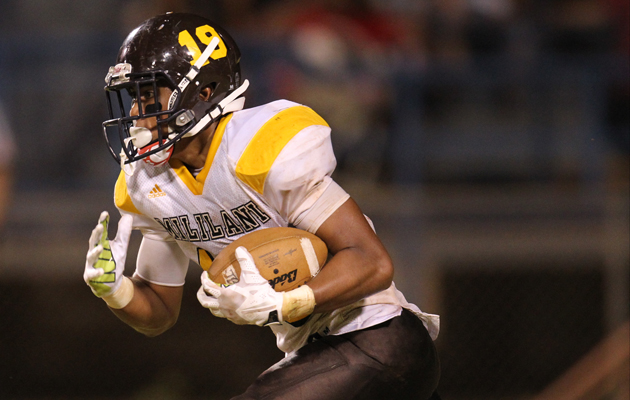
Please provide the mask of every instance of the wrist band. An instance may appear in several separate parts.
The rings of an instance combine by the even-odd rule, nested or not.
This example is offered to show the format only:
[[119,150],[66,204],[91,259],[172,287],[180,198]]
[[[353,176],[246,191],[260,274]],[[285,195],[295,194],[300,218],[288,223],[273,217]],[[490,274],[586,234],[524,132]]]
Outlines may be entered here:
[[128,305],[132,299],[134,294],[134,285],[130,278],[124,276],[120,286],[115,292],[102,297],[109,307],[115,309],[121,309]]
[[290,322],[295,322],[311,314],[313,311],[316,304],[313,290],[308,285],[304,285],[296,289],[287,292],[283,292],[283,298],[282,311],[283,321]]

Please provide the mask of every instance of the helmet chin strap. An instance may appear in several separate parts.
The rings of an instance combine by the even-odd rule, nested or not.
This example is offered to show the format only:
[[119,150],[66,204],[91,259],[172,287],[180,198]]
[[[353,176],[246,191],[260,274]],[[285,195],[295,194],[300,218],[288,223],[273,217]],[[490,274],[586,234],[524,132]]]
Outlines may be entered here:
[[249,85],[249,81],[245,80],[242,84],[214,107],[210,112],[200,119],[190,131],[186,133],[183,137],[190,137],[196,135],[213,121],[223,114],[240,110],[244,108],[245,97],[237,98],[245,92]]
[[[220,102],[207,114],[198,121],[183,137],[190,137],[197,134],[217,118],[225,113],[236,111],[243,109],[245,98],[237,98],[243,94],[250,84],[246,79],[241,85]],[[220,41],[218,37],[213,37],[198,59],[178,85],[179,89],[183,92],[188,85],[192,82],[199,72],[200,69],[210,57],[218,45]],[[173,92],[169,98],[168,107],[171,108],[177,96],[177,92]]]
[[135,120],[133,125],[129,129],[130,138],[125,139],[126,144],[131,140],[136,148],[141,148],[149,144],[152,140],[152,134],[150,130],[144,127],[139,127],[135,126]]
[[134,174],[135,170],[136,167],[134,163],[125,164],[128,159],[127,156],[124,151],[122,149],[119,155],[120,161],[120,165],[121,169],[126,175],[131,176]]
[[[207,46],[198,59],[188,72],[181,80],[178,84],[178,87],[182,93],[186,88],[194,79],[198,74],[200,69],[210,57],[213,52],[219,44],[219,38],[214,36]],[[171,109],[178,95],[178,91],[174,91],[171,95],[168,102],[168,109]]]
[[[129,132],[130,136],[124,140],[125,146],[130,142],[137,148],[140,155],[152,150],[161,145],[160,143],[156,142],[151,145],[151,141],[153,140],[151,131],[147,128],[135,126],[135,120],[134,125],[129,128]],[[170,158],[174,149],[173,147],[174,141],[171,145],[142,159],[144,161],[152,165],[157,166],[165,164]],[[127,175],[131,176],[135,171],[135,163],[125,164],[128,158],[122,149],[120,154],[121,164],[121,168]],[[169,126],[168,131],[169,135],[161,144],[167,143],[178,135],[172,131]]]
[[[171,156],[173,152],[174,148],[174,142],[171,142],[169,146],[161,150],[142,159],[145,162],[154,166],[159,166],[167,163]],[[141,155],[156,148],[160,146],[159,141],[139,149],[138,153]],[[167,144],[170,138],[165,140]]]

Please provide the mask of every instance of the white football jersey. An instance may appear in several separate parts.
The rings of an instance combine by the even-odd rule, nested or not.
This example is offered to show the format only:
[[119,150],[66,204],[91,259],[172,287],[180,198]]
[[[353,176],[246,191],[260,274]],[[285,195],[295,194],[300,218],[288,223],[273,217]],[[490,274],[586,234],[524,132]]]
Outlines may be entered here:
[[[350,197],[331,179],[336,164],[327,123],[310,108],[285,100],[280,100],[265,105],[232,113],[223,118],[217,126],[204,167],[195,176],[177,160],[161,166],[155,166],[139,161],[132,176],[121,172],[115,188],[115,203],[122,214],[131,214],[134,218],[134,228],[141,230],[146,239],[174,241],[188,258],[206,269],[223,248],[243,235],[258,229],[293,226],[314,233],[327,218]],[[402,307],[411,309],[422,319],[434,338],[438,331],[438,317],[420,312],[417,307],[406,302],[400,292],[392,285],[389,289],[331,313],[313,315],[300,328],[289,324],[272,325],[280,349],[288,353],[305,345],[312,335],[340,334],[375,325],[400,314]],[[186,269],[153,263],[144,269],[137,268],[136,274],[153,283],[174,286],[184,285]]]

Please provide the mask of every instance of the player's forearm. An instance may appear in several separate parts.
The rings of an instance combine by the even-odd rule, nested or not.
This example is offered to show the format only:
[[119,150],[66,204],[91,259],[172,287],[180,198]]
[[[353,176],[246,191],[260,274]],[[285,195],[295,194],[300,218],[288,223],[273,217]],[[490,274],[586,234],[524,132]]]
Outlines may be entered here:
[[[161,293],[156,293],[156,285],[151,285],[139,279],[132,278],[134,289],[133,297],[129,303],[124,307],[120,309],[110,308],[115,315],[122,321],[137,331],[149,337],[157,336],[172,327],[176,322],[178,317],[180,301],[164,301]],[[180,288],[171,288],[159,287],[158,292],[178,290]],[[176,296],[167,296],[170,298],[176,298]]]
[[391,284],[393,277],[393,265],[386,249],[353,199],[349,199],[334,212],[319,228],[316,233],[327,245],[330,253],[335,255],[326,264],[316,277],[307,283],[312,288],[315,297],[316,305],[314,312],[327,312],[350,304],[370,295],[388,288]]
[[347,249],[337,253],[308,285],[312,289],[315,296],[316,305],[314,311],[315,313],[328,312],[353,303],[363,298],[388,288],[391,284],[393,277],[393,268],[391,260],[385,251],[377,256],[369,256],[360,250],[356,249]]

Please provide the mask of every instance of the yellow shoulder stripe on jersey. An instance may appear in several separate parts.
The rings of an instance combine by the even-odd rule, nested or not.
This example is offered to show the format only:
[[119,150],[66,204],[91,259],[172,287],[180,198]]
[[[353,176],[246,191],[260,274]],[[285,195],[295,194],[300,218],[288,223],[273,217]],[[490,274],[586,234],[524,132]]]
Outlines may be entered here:
[[233,114],[231,113],[220,120],[214,133],[208,154],[202,171],[195,177],[193,176],[182,162],[178,160],[171,160],[169,163],[179,177],[186,185],[193,194],[198,195],[202,195],[205,182],[214,159],[222,140],[223,135],[226,127]]
[[131,198],[128,193],[126,182],[125,173],[121,170],[119,176],[115,185],[115,192],[114,197],[116,206],[120,209],[125,211],[134,213],[138,214],[142,214],[135,206]]
[[247,146],[236,165],[236,173],[239,178],[259,193],[263,193],[264,185],[268,172],[281,151],[292,138],[305,128],[314,125],[328,126],[325,120],[311,109],[304,106],[294,106],[278,113],[261,127]]

